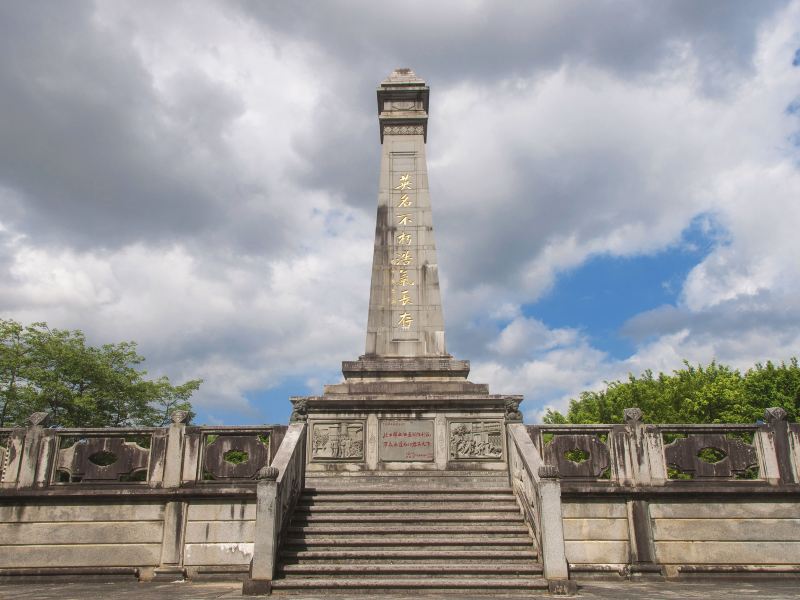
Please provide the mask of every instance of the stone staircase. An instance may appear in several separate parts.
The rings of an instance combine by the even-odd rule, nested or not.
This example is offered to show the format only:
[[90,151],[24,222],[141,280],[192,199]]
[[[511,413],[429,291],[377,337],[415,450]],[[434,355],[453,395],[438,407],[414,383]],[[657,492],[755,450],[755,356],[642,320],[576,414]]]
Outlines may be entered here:
[[272,586],[275,592],[327,593],[336,590],[346,591],[395,592],[416,590],[509,592],[547,589],[534,543],[506,478],[486,471],[453,476],[321,477],[308,480],[281,548],[277,574]]

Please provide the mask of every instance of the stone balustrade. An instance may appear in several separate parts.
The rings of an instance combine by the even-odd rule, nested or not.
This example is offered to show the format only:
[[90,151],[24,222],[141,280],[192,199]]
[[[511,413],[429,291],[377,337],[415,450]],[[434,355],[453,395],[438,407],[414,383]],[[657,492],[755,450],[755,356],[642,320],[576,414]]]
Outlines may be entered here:
[[[175,412],[170,426],[161,428],[47,428],[47,414],[32,414],[27,428],[0,429],[0,580],[49,575],[80,577],[88,571],[104,577],[173,578],[246,574],[254,551],[259,473],[273,462],[288,428],[280,425],[237,427],[187,426],[185,412]],[[296,481],[297,467],[289,478]]]
[[160,428],[65,428],[51,429],[46,427],[46,414],[38,413],[31,416],[28,428],[0,429],[0,490],[48,488],[52,490],[82,487],[115,486],[161,488],[255,481],[260,468],[269,465],[288,427],[279,425],[238,427],[188,426],[184,424],[185,413],[175,414],[172,426]]
[[255,527],[256,540],[249,573],[243,584],[243,595],[259,595],[271,592],[271,583],[275,575],[278,551],[295,507],[304,487],[306,460],[306,423],[301,422],[290,425],[283,442],[271,466],[261,470],[259,477]]
[[[800,468],[800,425],[788,423],[783,409],[767,409],[763,422],[755,424],[644,424],[639,409],[626,409],[624,425],[535,425],[525,427],[542,464],[558,472],[564,545],[571,576],[669,576],[676,577],[748,574],[800,574]],[[548,539],[542,539],[543,551]]]

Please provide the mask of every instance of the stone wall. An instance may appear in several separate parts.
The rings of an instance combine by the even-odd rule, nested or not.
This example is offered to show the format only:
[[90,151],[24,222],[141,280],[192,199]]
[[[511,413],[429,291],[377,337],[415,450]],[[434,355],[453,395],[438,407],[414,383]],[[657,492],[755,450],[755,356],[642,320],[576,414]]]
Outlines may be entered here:
[[719,572],[729,572],[734,565],[741,571],[750,566],[760,566],[759,572],[782,571],[794,571],[800,561],[800,501],[795,498],[760,502],[756,497],[725,502],[716,500],[658,501],[650,502],[650,513],[657,563],[664,565],[669,575],[681,574],[687,565],[705,566],[699,572],[711,572],[713,567],[722,567]]
[[96,502],[59,500],[34,502],[4,503],[0,508],[0,567],[7,569],[41,568],[46,566],[71,567],[155,567],[159,566],[164,528],[164,503],[157,501],[127,502],[123,505],[112,500]]

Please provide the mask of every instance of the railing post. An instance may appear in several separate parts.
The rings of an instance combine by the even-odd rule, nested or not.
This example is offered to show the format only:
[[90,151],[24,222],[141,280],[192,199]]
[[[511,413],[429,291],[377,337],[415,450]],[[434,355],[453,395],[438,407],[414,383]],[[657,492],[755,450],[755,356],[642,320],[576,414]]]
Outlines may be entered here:
[[2,482],[0,482],[0,487],[5,488],[17,487],[25,439],[26,430],[22,428],[12,430],[14,431],[7,438],[4,460],[5,462],[5,468],[2,473]]
[[[28,419],[30,425],[25,432],[24,441],[22,447],[21,459],[17,483],[17,487],[22,488],[34,487],[37,483],[42,484],[46,483],[46,477],[49,470],[49,461],[47,456],[40,457],[43,447],[47,445],[45,439],[46,435],[45,426],[49,418],[49,412],[38,412],[32,414]],[[44,465],[40,460],[44,458]]]
[[762,461],[763,467],[767,472],[762,475],[774,485],[797,483],[792,462],[792,451],[790,439],[790,431],[786,411],[779,407],[765,409],[765,423],[756,433],[758,452],[763,455]]
[[189,415],[188,411],[174,411],[171,415],[171,423],[168,430],[166,449],[164,460],[163,483],[163,487],[168,488],[179,487],[181,483],[181,479],[183,462],[183,448],[186,425]]
[[611,431],[612,442],[610,446],[613,468],[621,485],[635,486],[651,484],[650,456],[642,418],[642,411],[638,408],[625,408],[623,414],[625,426],[614,426]]
[[561,503],[561,494],[558,470],[554,465],[541,465],[538,469],[539,485],[537,486],[540,503],[540,520],[542,532],[542,546],[541,550],[545,577],[549,580],[554,579],[567,579],[569,575],[565,552]]
[[790,483],[795,480],[791,463],[787,417],[785,410],[781,408],[769,408],[765,410],[765,423],[759,427],[754,436],[754,444],[758,450],[760,477],[772,485],[779,485],[783,483]]

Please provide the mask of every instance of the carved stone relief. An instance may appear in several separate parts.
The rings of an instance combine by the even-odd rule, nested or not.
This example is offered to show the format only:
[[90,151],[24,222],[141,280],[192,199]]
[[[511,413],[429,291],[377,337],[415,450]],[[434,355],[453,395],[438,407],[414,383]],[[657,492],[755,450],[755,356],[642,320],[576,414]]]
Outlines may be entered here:
[[492,459],[500,459],[503,454],[503,423],[498,421],[473,421],[469,422],[449,422],[449,459],[481,460]]
[[424,126],[420,125],[384,125],[383,131],[385,135],[422,135],[424,132]]
[[364,456],[364,424],[360,422],[332,422],[330,423],[313,423],[311,437],[311,460],[362,460]]

